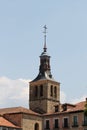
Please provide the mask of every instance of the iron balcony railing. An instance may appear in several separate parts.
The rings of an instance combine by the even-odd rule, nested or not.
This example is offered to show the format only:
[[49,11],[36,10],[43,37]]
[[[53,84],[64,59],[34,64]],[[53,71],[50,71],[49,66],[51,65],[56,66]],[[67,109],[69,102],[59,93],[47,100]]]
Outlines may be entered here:
[[78,122],[73,122],[72,125],[72,127],[78,127]]
[[85,126],[87,126],[87,121],[83,121],[82,125]]

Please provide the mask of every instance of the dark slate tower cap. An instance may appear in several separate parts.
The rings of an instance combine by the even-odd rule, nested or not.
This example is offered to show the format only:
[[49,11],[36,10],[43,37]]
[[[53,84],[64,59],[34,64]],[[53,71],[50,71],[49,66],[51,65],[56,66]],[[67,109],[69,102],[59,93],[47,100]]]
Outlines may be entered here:
[[50,57],[47,52],[46,44],[44,48],[43,47],[43,51],[40,56],[40,57],[49,56]]

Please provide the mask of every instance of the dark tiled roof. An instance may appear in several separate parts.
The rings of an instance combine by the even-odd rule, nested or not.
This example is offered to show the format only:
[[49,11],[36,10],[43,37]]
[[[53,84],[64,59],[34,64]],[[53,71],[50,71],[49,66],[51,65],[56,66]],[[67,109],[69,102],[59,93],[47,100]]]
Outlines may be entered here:
[[55,81],[50,72],[46,72],[42,73],[39,73],[37,77],[33,80],[30,82],[34,82],[40,80],[46,80],[47,79],[48,80]]
[[0,109],[0,115],[7,114],[19,113],[23,113],[35,115],[39,115],[40,114],[36,113],[33,111],[29,109],[22,107],[15,107],[11,108],[4,108]]
[[21,128],[19,127],[18,127],[13,124],[4,118],[2,117],[0,117],[0,126],[2,126],[14,128]]

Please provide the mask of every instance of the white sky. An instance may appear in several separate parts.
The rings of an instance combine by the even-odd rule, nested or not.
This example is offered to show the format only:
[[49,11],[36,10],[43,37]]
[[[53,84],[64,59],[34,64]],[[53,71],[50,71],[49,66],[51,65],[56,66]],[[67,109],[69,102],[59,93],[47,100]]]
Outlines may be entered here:
[[[51,71],[54,77],[57,81],[61,82],[61,89],[62,101],[69,102],[75,102],[83,100],[87,95],[87,0],[60,0],[62,1],[57,0],[53,1],[47,0],[42,1],[40,0],[35,1],[35,0],[29,1],[31,0],[2,0],[0,3],[0,96],[0,107],[16,106],[17,105],[27,106],[28,98],[28,83],[25,83],[23,79],[28,80],[33,79],[37,76],[39,69],[39,57],[43,49],[43,26],[46,24],[48,28],[47,32],[47,44],[48,52],[51,57]],[[13,90],[16,89],[16,91]]]

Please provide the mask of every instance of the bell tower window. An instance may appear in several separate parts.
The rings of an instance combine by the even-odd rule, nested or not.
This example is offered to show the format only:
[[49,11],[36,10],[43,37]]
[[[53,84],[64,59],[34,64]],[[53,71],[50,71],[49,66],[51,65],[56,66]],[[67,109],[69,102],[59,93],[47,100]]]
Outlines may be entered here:
[[38,86],[35,86],[35,97],[39,96],[38,95]]
[[57,87],[55,85],[54,90],[54,96],[56,99],[57,95]]
[[40,96],[43,96],[43,85],[40,85]]
[[51,85],[50,92],[50,96],[53,96],[53,85]]

